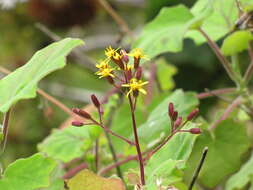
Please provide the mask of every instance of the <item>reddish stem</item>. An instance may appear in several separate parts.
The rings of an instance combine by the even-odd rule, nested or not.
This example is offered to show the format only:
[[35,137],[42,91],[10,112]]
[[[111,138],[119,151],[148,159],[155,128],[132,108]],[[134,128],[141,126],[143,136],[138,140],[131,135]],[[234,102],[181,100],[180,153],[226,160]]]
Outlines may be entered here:
[[145,177],[144,164],[143,160],[140,146],[139,141],[138,133],[137,130],[136,121],[135,117],[134,106],[131,96],[127,97],[129,98],[129,102],[131,110],[132,122],[134,134],[135,141],[135,145],[137,152],[139,164],[140,169],[141,183],[143,185],[145,185]]

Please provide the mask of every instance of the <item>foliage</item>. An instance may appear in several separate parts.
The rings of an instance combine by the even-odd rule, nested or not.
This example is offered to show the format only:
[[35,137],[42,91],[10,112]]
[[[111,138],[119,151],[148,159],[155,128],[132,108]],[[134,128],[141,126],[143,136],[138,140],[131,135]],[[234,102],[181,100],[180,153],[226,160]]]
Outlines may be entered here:
[[[79,69],[76,75],[70,72],[62,76],[61,81],[67,81],[71,84],[71,75],[80,86],[84,81],[78,81],[84,73],[85,82],[98,81],[90,78],[91,72],[96,66],[98,78],[104,78],[108,85],[102,82],[88,84],[89,87],[100,85],[111,89],[103,99],[95,94],[91,95],[91,104],[83,108],[79,102],[64,104],[53,97],[41,101],[48,109],[46,113],[50,119],[50,108],[49,101],[70,115],[68,122],[63,127],[51,130],[38,146],[38,153],[28,158],[17,160],[6,168],[0,178],[0,189],[9,190],[19,189],[24,190],[81,190],[92,189],[96,190],[131,189],[163,190],[168,189],[190,189],[189,184],[193,183],[195,190],[209,189],[244,190],[253,187],[253,156],[249,155],[252,150],[252,114],[253,106],[250,82],[253,76],[252,61],[244,58],[247,51],[252,60],[252,14],[253,1],[243,0],[235,2],[234,0],[199,0],[190,8],[182,4],[161,8],[159,14],[152,20],[145,25],[135,41],[130,38],[120,39],[121,47],[116,49],[110,46],[105,49],[105,58],[97,63],[94,68],[88,68],[83,72]],[[51,44],[35,53],[33,57],[28,62],[0,80],[0,110],[4,117],[3,125],[0,125],[0,139],[4,153],[8,135],[8,130],[13,124],[8,111],[21,100],[35,98],[39,82],[54,71],[61,69],[66,65],[66,57],[75,47],[83,45],[83,40],[72,38],[67,38]],[[233,88],[228,88],[202,93],[195,91],[186,91],[178,87],[175,75],[181,71],[169,59],[171,54],[182,52],[185,39],[191,39],[197,45],[208,44],[232,80]],[[149,2],[155,9],[168,2],[160,0]],[[219,100],[210,104],[201,100],[211,96]],[[80,59],[82,53],[79,48],[74,54]],[[208,152],[206,157],[201,153],[207,146]],[[122,32],[128,34],[126,26],[122,26]],[[75,96],[75,92],[72,88],[70,96]],[[81,90],[79,100],[85,96]],[[133,47],[129,52],[123,47]],[[86,61],[93,60],[89,57],[84,56]],[[68,106],[74,107],[79,105],[71,111]],[[202,112],[204,106],[208,110]],[[200,75],[195,72],[190,75]],[[191,83],[191,77],[186,79]],[[60,72],[52,76],[63,74]],[[214,86],[222,86],[223,83]],[[73,122],[71,127],[69,121]],[[14,141],[15,137],[9,140]]]

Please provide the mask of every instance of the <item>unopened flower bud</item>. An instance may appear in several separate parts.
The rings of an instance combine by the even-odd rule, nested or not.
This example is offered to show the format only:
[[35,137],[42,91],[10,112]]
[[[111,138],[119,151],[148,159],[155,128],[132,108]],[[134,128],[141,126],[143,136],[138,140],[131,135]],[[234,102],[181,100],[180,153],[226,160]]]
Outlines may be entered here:
[[177,128],[181,125],[182,121],[182,117],[178,117],[174,124],[174,128],[176,129]]
[[98,108],[100,108],[100,103],[96,96],[97,95],[92,94],[91,97],[91,99],[96,108],[100,109]]
[[176,121],[178,117],[178,112],[176,111],[175,110],[171,119],[174,121]]
[[84,125],[84,123],[79,121],[72,121],[72,126],[80,127]]
[[174,113],[174,107],[173,103],[169,103],[168,110],[169,117],[172,118]]
[[187,120],[190,121],[195,117],[198,115],[199,111],[198,107],[197,109],[195,109],[192,111],[191,112],[187,117]]
[[81,117],[88,119],[92,119],[91,115],[87,112],[81,109],[77,108],[73,108],[72,110],[73,112]]
[[129,61],[129,57],[126,52],[125,50],[120,50],[120,54],[122,55],[122,58],[121,58],[123,62],[128,63]]
[[132,78],[132,72],[133,71],[129,70],[124,71],[126,72],[126,76],[128,81],[130,81]]
[[136,70],[139,66],[140,62],[140,58],[138,58],[134,57],[134,67]]
[[200,128],[193,128],[189,130],[190,133],[195,134],[201,134],[201,132],[202,132]]
[[136,72],[136,79],[140,80],[142,76],[142,69],[143,68],[139,67]]

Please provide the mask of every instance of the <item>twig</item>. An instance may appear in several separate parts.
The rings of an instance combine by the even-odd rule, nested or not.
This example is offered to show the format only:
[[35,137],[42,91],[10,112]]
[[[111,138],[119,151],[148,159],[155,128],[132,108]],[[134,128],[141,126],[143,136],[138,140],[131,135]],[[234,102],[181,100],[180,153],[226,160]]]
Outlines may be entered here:
[[131,141],[124,137],[117,134],[112,131],[107,127],[103,125],[102,125],[98,122],[94,120],[91,121],[95,122],[93,123],[101,127],[102,128],[108,133],[126,142],[130,145],[132,146],[136,144],[135,143]]
[[[68,107],[58,100],[41,89],[39,87],[37,90],[38,94],[39,94],[49,101],[50,102],[58,107],[66,113],[71,116],[75,116],[74,115],[71,110],[71,109],[68,108]],[[12,72],[7,69],[1,66],[0,67],[0,72],[4,73],[5,74],[9,74]]]
[[107,166],[107,167],[101,169],[98,173],[100,175],[102,175],[115,168],[130,161],[134,160],[138,160],[138,155],[131,155],[133,156],[129,156],[126,158],[117,162]]
[[4,115],[3,123],[2,128],[3,126],[3,136],[2,149],[1,153],[4,153],[7,141],[8,136],[9,122],[11,109],[9,109]]
[[235,77],[235,75],[228,60],[226,58],[221,52],[220,49],[216,43],[212,40],[211,39],[208,35],[204,30],[200,28],[199,31],[205,38],[206,39],[208,44],[210,47],[214,52],[217,57],[222,64],[230,78],[235,82],[237,83],[237,81]]
[[70,179],[71,178],[80,171],[88,167],[86,163],[81,163],[81,164],[71,169],[66,173],[64,175],[62,178],[65,179]]
[[197,96],[198,99],[202,99],[214,96],[215,94],[216,96],[219,95],[232,93],[236,91],[236,88],[226,88],[222,89],[212,90],[207,92],[199,93]]
[[220,118],[213,123],[213,125],[211,125],[209,129],[212,130],[216,128],[218,124],[227,118],[228,118],[230,113],[238,106],[240,106],[241,102],[242,104],[242,100],[241,96],[240,96],[236,98],[226,109]]
[[132,33],[128,25],[124,20],[112,7],[106,0],[97,0],[100,5],[107,11],[109,15],[113,18],[120,28],[122,32],[126,33],[127,35],[132,36]]
[[[81,52],[80,49],[76,48],[78,49],[74,49],[70,54],[74,55],[76,57],[79,64],[86,67],[88,69],[92,71],[95,71],[95,67],[94,67],[96,63],[95,61]],[[36,29],[37,28],[48,36],[54,41],[58,41],[62,39],[62,38],[53,32],[48,28],[44,25],[40,24],[42,23],[39,23],[35,24]],[[83,47],[78,47],[81,48]]]
[[208,147],[205,147],[202,154],[201,159],[197,168],[195,172],[194,173],[192,180],[189,186],[188,190],[192,190],[193,187],[197,179],[201,169],[206,158],[206,156],[208,152]]
[[170,134],[172,135],[170,135],[160,144],[155,148],[148,153],[146,159],[145,157],[145,161],[149,159],[150,159],[151,155],[152,156],[158,151],[166,144],[167,144],[167,142],[181,129],[179,129],[174,131]]
[[251,61],[250,64],[247,69],[244,75],[243,79],[245,86],[248,84],[252,77],[253,73],[253,51],[251,43],[249,43],[248,50]]

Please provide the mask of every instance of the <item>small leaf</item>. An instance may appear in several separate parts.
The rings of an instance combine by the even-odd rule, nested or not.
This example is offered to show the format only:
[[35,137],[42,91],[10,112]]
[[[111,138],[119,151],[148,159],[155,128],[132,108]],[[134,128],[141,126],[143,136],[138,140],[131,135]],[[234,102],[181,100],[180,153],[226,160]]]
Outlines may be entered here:
[[162,53],[167,52],[178,52],[182,50],[183,44],[183,37],[185,33],[189,26],[189,22],[194,17],[188,9],[188,8],[183,5],[178,5],[178,6],[167,8],[163,8],[155,19],[146,25],[141,35],[138,40],[134,43],[133,47],[142,48],[145,53],[151,58],[152,58]]
[[235,32],[226,38],[223,43],[221,50],[222,50],[223,54],[229,56],[229,55],[233,55],[247,49],[248,47],[249,42],[253,40],[253,36],[250,31],[239,31]]
[[253,155],[252,155],[249,161],[245,163],[237,173],[230,177],[226,184],[226,190],[243,189],[243,187],[250,183],[253,175]]
[[77,174],[71,179],[67,181],[67,185],[69,189],[70,190],[125,190],[124,184],[123,183],[120,179],[116,178],[105,178],[98,176],[92,172],[88,170],[83,170]]
[[0,181],[0,189],[3,190],[35,190],[35,189],[49,186],[49,178],[51,173],[57,164],[52,160],[48,158],[46,158],[40,154],[36,154],[28,158],[22,159],[20,159],[9,165]]
[[89,126],[85,127],[80,127],[82,128],[73,127],[69,127],[62,130],[54,130],[52,134],[50,135],[41,143],[38,145],[40,151],[45,153],[49,156],[62,161],[65,162],[71,161],[71,160],[84,154],[84,150],[90,147],[89,145],[85,147],[85,143],[89,142],[90,141],[89,130]]
[[23,66],[19,68],[12,73],[0,80],[0,111],[4,112],[8,111],[11,106],[20,100],[33,98],[36,96],[37,84],[40,80],[50,73],[65,66],[65,58],[72,49],[78,46],[83,44],[83,40],[67,38],[65,39],[54,43],[39,51],[32,57],[30,61]]

